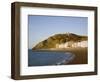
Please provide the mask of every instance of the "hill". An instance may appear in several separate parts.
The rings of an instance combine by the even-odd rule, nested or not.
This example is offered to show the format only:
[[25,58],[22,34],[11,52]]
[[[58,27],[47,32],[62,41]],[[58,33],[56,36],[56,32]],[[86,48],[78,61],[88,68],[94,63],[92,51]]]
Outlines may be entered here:
[[45,49],[56,48],[56,44],[60,44],[72,41],[74,42],[87,41],[88,37],[86,36],[79,35],[71,33],[66,33],[62,34],[56,34],[52,36],[51,36],[44,40],[40,42],[34,47],[33,46],[32,50]]

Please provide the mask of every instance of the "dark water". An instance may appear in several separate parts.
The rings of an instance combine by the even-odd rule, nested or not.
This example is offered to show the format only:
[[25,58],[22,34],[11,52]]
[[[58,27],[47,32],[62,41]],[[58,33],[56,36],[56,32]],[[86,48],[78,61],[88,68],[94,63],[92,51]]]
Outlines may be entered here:
[[43,52],[45,51],[36,51],[28,50],[28,66],[41,66],[54,65],[63,65],[69,63],[70,61],[74,59],[75,55],[70,53],[64,52],[59,52],[55,51],[57,52],[51,51],[53,52],[47,51]]

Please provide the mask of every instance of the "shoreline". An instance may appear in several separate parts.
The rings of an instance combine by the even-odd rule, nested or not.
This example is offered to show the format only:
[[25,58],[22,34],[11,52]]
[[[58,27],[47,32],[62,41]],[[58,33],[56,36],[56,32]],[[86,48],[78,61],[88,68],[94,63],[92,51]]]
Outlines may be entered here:
[[55,51],[59,52],[64,51],[65,52],[73,50],[83,49],[87,49],[87,47],[83,48],[80,47],[76,48],[63,48],[61,49],[57,48],[45,49],[40,49],[36,50],[28,49],[31,50],[34,52],[35,51],[51,51],[54,52],[52,51],[56,52]]

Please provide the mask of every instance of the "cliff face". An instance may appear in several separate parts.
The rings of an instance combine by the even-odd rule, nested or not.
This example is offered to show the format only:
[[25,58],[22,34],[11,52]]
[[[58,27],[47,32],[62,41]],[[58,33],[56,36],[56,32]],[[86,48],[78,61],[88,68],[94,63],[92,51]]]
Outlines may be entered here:
[[55,35],[50,37],[47,39],[43,41],[42,41],[36,45],[36,46],[32,48],[34,50],[43,49],[56,48],[56,45],[59,44],[63,44],[69,42],[73,42],[77,43],[75,42],[87,41],[88,37],[87,39],[87,36],[75,35],[77,34],[70,33],[66,33],[64,34],[55,34]]

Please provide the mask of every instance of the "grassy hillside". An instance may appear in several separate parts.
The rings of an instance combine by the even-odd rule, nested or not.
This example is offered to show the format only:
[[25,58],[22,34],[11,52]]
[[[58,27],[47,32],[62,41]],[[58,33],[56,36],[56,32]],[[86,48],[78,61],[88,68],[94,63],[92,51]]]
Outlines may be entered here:
[[35,50],[40,49],[44,49],[55,48],[56,47],[56,43],[57,44],[65,43],[70,41],[77,42],[84,41],[88,39],[87,36],[83,36],[71,33],[67,33],[63,34],[56,34],[47,38],[46,40],[39,42],[36,46],[31,49]]

